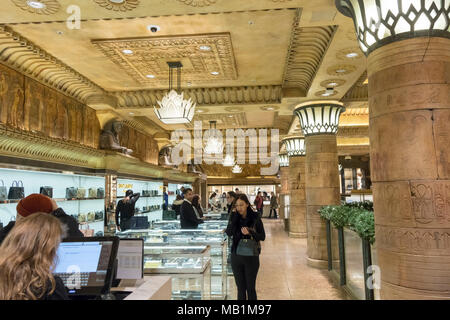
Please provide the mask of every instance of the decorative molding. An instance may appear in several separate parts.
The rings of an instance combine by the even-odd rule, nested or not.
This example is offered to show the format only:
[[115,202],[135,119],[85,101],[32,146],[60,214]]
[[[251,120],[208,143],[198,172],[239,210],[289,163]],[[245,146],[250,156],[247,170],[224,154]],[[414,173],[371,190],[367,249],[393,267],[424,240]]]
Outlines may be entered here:
[[[281,86],[271,85],[267,86],[239,87],[206,88],[183,89],[185,99],[192,99],[198,106],[219,105],[242,104],[260,104],[281,103]],[[161,100],[163,96],[167,93],[167,90],[143,90],[141,91],[132,91],[110,92],[114,96],[118,98],[118,108],[150,108],[157,104],[157,100]],[[239,110],[229,112],[239,112],[243,110]]]
[[[217,121],[217,128],[219,129],[223,127],[230,128],[242,127],[247,126],[247,120],[244,112],[239,113],[235,113],[229,114],[231,113],[221,114],[197,114],[195,120],[203,122],[203,128],[208,128],[210,121]],[[193,123],[190,123],[185,126],[193,129],[194,126]]]
[[97,4],[106,9],[114,11],[120,11],[124,12],[126,11],[130,11],[134,9],[139,5],[140,1],[138,0],[125,0],[121,3],[115,3],[109,0],[94,0]]
[[60,3],[58,1],[54,0],[40,0],[38,1],[46,6],[42,9],[38,8],[33,8],[32,6],[28,5],[29,0],[11,0],[15,5],[21,9],[30,13],[42,15],[48,15],[53,14],[59,11],[61,7]]
[[354,138],[359,137],[364,138],[369,136],[369,127],[367,126],[340,126],[338,130],[338,136],[341,137],[350,137]]
[[363,116],[368,116],[369,114],[369,107],[364,105],[365,106],[362,106],[354,108],[355,107],[349,108],[347,107],[345,112],[341,114],[341,117]]
[[343,102],[351,102],[364,101],[368,101],[368,85],[363,83],[366,81],[367,77],[367,72],[364,72],[361,76],[353,86],[344,96],[341,100]]
[[176,0],[190,6],[197,7],[202,7],[209,6],[216,3],[218,1],[216,0]]
[[11,29],[9,26],[0,26],[0,61],[13,69],[57,90],[84,103],[89,96],[94,95],[103,94],[104,90],[64,63]]
[[353,155],[365,155],[370,153],[370,146],[368,145],[351,145],[339,146],[338,144],[338,155],[340,156]]
[[[183,81],[188,81],[192,83],[206,83],[219,80],[237,80],[237,73],[230,33],[213,33],[211,34],[166,36],[160,37],[153,37],[98,40],[91,41],[104,55],[141,85],[147,85],[163,87],[168,87],[169,75],[167,61],[179,61],[183,64],[182,73]],[[207,51],[200,50],[200,46],[206,46],[211,49]],[[123,49],[132,50],[133,54],[124,54]],[[220,72],[214,76],[212,72]],[[153,74],[154,78],[146,77]]]
[[325,54],[330,44],[337,29],[337,26],[314,27],[300,27],[301,8],[297,10],[294,20],[290,43],[287,56],[283,80],[283,89],[296,88],[302,91],[302,96],[306,96],[309,89],[322,62]]

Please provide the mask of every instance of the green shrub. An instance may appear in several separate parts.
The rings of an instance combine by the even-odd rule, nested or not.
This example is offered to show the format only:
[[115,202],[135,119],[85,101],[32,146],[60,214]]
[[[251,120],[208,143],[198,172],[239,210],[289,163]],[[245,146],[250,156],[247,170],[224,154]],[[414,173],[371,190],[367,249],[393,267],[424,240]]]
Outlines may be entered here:
[[344,205],[347,207],[354,208],[358,208],[363,209],[369,211],[373,211],[373,202],[371,201],[365,201],[361,202],[357,202],[345,203]]

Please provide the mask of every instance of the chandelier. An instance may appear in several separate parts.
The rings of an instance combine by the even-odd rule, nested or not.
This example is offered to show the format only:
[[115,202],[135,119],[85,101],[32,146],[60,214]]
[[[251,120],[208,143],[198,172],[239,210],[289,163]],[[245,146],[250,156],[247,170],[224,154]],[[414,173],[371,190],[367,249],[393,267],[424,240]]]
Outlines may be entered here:
[[336,134],[338,129],[339,119],[341,113],[346,111],[343,104],[337,101],[318,101],[316,102],[309,102],[301,104],[295,109],[294,113],[298,115],[300,122],[303,134],[307,136],[322,134]]
[[[161,101],[157,101],[160,108],[154,107],[154,111],[160,121],[166,124],[180,124],[189,123],[192,121],[195,111],[196,104],[190,99],[185,101],[182,91],[181,93],[181,70],[182,66],[181,62],[167,62],[169,67],[169,93],[164,96]],[[177,68],[177,90],[173,89],[173,70]]]
[[286,154],[280,154],[279,157],[279,163],[280,167],[288,167],[289,165],[289,156]]
[[302,137],[291,137],[283,139],[283,143],[284,143],[286,148],[287,154],[289,157],[296,156],[305,156],[306,154],[305,143],[305,139]]
[[242,173],[242,167],[241,167],[237,164],[233,167],[232,172],[236,174]]
[[232,167],[236,164],[235,159],[232,155],[229,154],[228,153],[223,161],[223,166],[226,167]]
[[358,40],[362,51],[367,55],[372,51],[385,44],[396,41],[420,36],[431,37],[448,37],[448,32],[450,24],[450,1],[446,0],[377,0],[334,0],[339,11],[346,16],[353,18]]
[[209,155],[213,154],[218,155],[216,154],[221,154],[223,153],[223,149],[224,147],[222,142],[222,138],[221,136],[219,140],[219,135],[221,135],[220,131],[216,129],[216,121],[210,121],[210,124],[209,135],[207,139],[207,142],[204,148],[204,152]]

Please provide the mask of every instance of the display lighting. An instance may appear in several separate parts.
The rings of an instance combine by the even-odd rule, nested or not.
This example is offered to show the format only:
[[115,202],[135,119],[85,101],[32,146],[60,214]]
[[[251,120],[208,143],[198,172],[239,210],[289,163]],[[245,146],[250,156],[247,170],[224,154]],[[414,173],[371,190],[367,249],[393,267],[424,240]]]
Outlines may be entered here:
[[223,166],[226,167],[232,167],[236,164],[235,159],[232,155],[229,154],[228,153],[223,161]]
[[232,171],[233,173],[237,174],[242,173],[242,167],[240,167],[240,166],[236,164],[233,168]]
[[219,140],[218,133],[219,132],[216,128],[216,121],[210,121],[210,135],[204,148],[204,153],[209,154],[222,154],[224,148],[223,143],[220,138]]
[[279,163],[280,167],[288,167],[289,165],[289,158],[288,154],[280,154],[279,157]]
[[389,43],[410,38],[423,36],[428,37],[449,37],[450,25],[450,0],[335,0],[336,6],[341,13],[349,17],[353,18],[358,41],[363,52],[367,55],[377,48]]
[[289,138],[282,139],[289,157],[298,156],[306,156],[305,139],[302,137],[289,137]]
[[[160,121],[166,124],[181,124],[190,123],[194,116],[196,104],[192,102],[192,99],[185,100],[182,92],[181,91],[181,70],[182,66],[181,62],[168,62],[169,68],[169,93],[164,96],[161,101],[157,101],[160,108],[154,107],[154,111]],[[177,90],[173,89],[173,70],[177,69]]]
[[309,102],[301,104],[296,108],[294,112],[299,118],[303,134],[306,136],[322,134],[336,134],[338,129],[339,119],[341,113],[345,112],[343,104],[337,101],[319,101],[315,102]]

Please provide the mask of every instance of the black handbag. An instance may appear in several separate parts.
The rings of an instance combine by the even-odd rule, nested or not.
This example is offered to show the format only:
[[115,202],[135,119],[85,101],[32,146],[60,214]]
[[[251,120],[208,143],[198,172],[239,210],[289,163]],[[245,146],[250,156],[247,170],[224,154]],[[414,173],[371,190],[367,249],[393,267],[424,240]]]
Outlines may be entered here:
[[78,189],[74,187],[68,187],[70,188],[66,188],[66,199],[72,199],[77,198],[77,195]]
[[97,198],[101,199],[105,198],[105,192],[104,188],[98,188],[97,191]]
[[8,193],[7,188],[4,184],[4,181],[2,180],[0,180],[2,184],[2,186],[0,186],[0,201],[5,201],[7,199]]
[[40,194],[42,194],[51,198],[53,198],[53,188],[49,186],[44,186],[40,187]]
[[95,214],[95,220],[103,220],[104,215],[103,212],[104,211],[96,211]]
[[[259,242],[258,242],[251,237],[250,239],[246,238],[241,239],[238,244],[236,251],[236,255],[245,256],[258,256],[260,253],[260,246]],[[256,226],[256,221],[255,224],[253,228]]]
[[[24,197],[24,189],[22,181],[19,180],[19,181],[13,181],[12,185],[9,190],[8,197],[8,199],[12,200],[13,199],[23,199]],[[20,181],[20,185],[19,184]]]

